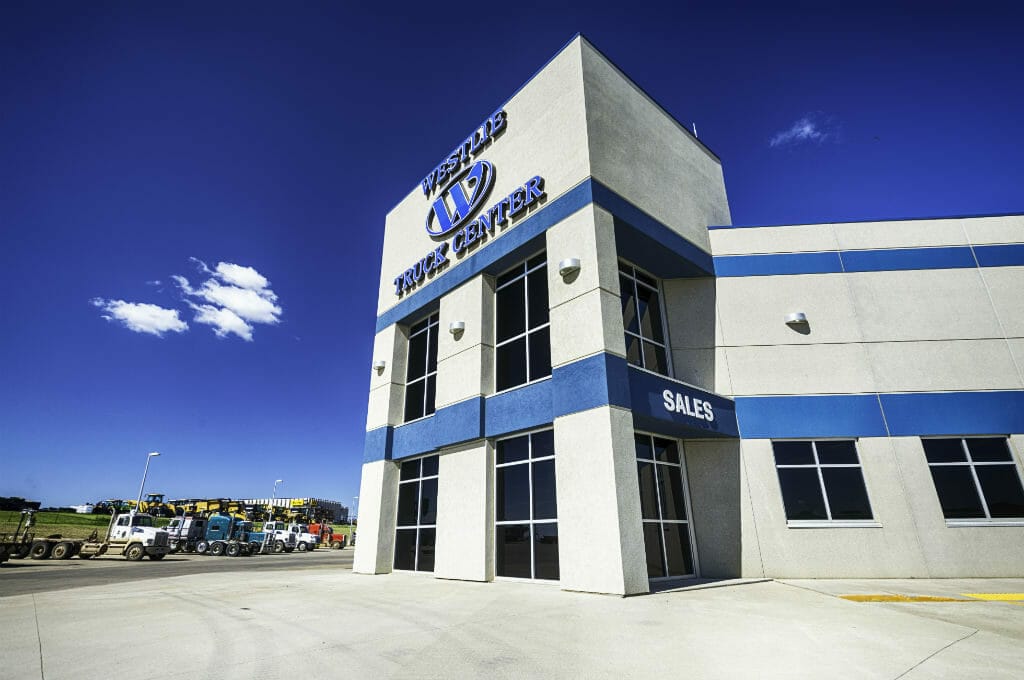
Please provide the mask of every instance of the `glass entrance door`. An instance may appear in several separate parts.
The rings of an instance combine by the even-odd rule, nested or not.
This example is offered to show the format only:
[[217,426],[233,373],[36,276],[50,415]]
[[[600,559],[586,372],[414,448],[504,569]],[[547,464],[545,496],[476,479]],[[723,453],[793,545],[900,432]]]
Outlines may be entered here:
[[676,441],[645,434],[636,433],[635,437],[639,485],[648,576],[652,579],[696,577],[696,563],[689,514],[689,502],[681,444]]

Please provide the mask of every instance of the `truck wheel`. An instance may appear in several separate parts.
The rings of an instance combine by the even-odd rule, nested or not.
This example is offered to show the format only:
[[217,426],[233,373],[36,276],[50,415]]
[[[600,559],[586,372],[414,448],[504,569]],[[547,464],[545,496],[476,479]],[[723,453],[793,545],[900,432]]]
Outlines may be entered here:
[[305,552],[308,550],[308,546],[306,542],[302,542],[298,543],[297,547],[300,552]]
[[182,550],[182,545],[176,542],[172,542],[170,545],[170,552],[174,554],[175,554]]
[[38,541],[33,543],[30,549],[29,555],[31,559],[45,559],[49,558],[52,550],[52,544],[45,541]]
[[252,542],[249,544],[250,550],[250,554],[255,555],[259,554],[261,550],[261,544],[256,542]]
[[273,548],[273,553],[281,553],[285,551],[285,546],[283,541],[275,541]]
[[210,545],[207,541],[200,541],[196,544],[195,551],[197,554],[204,555],[208,552]]
[[340,541],[335,541],[329,546],[333,549],[337,550],[342,548],[342,545]]
[[142,544],[138,543],[133,543],[126,548],[124,554],[125,558],[130,561],[140,561],[145,555],[145,550]]
[[228,557],[236,557],[240,555],[241,549],[238,543],[232,543],[227,546],[225,551]]
[[59,560],[65,560],[70,558],[73,556],[75,548],[74,544],[69,542],[62,542],[53,547],[51,554],[51,558]]
[[161,560],[165,557],[165,553],[155,553],[149,555],[149,559],[155,561],[157,561]]
[[224,554],[225,550],[225,544],[220,542],[214,542],[210,547],[210,554],[214,556],[220,556]]
[[21,544],[14,549],[11,553],[11,558],[16,559],[22,559],[26,558],[29,554],[31,549],[31,545],[27,544]]
[[87,560],[93,558],[95,555],[95,553],[82,553],[80,551],[78,555],[79,559]]

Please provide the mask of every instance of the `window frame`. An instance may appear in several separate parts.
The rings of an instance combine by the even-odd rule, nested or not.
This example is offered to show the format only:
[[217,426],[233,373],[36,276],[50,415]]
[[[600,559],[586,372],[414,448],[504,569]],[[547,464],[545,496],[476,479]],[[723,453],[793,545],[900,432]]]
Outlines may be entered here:
[[[403,385],[403,420],[402,424],[408,424],[434,415],[436,411],[436,390],[438,369],[436,356],[439,343],[439,311],[434,311],[407,325],[409,332],[406,338],[406,350],[405,381]],[[425,358],[425,372],[421,377],[411,380],[407,379],[410,363],[413,337],[426,333],[427,339],[427,354]],[[421,382],[424,386],[422,410],[423,414],[411,419],[406,419],[406,410],[408,406],[409,386]],[[434,377],[435,393],[435,402],[431,411],[427,413],[426,405],[428,392],[427,385],[430,377]],[[432,337],[435,354],[435,364],[433,373],[429,371],[429,361]],[[423,321],[427,322],[424,328],[414,333],[410,329]]]
[[[859,449],[857,445],[859,437],[820,437],[818,438],[774,438],[770,440],[772,447],[772,462],[776,473],[775,478],[778,483],[783,515],[786,519],[787,528],[882,528],[871,500],[871,495]],[[833,519],[830,505],[822,471],[822,467],[829,468],[856,468],[860,470],[869,509],[872,515],[871,519]],[[814,467],[828,518],[826,519],[788,519],[785,500],[782,490],[782,480],[778,473],[780,469],[805,469]],[[775,460],[774,442],[811,442],[815,464],[779,465]],[[847,441],[852,443],[857,457],[857,464],[845,463],[839,464],[831,463],[821,464],[818,456],[817,445],[819,441]]]
[[[492,545],[494,552],[494,580],[515,581],[557,586],[560,582],[561,566],[560,541],[559,545],[559,579],[536,578],[536,555],[533,528],[534,524],[559,525],[558,515],[553,519],[534,520],[534,502],[533,463],[557,459],[557,449],[552,455],[534,458],[532,435],[550,430],[554,436],[554,428],[552,424],[498,437],[493,440],[494,458],[492,489],[492,498],[494,502],[494,518],[493,525],[495,529]],[[524,524],[530,525],[530,577],[504,576],[498,574],[497,551],[498,534],[497,527],[504,526],[520,526]],[[498,478],[497,469],[517,466],[526,464],[528,473],[528,498],[529,520],[497,520]],[[529,449],[526,459],[498,464],[497,455],[498,442],[515,438],[530,436],[528,443]],[[557,462],[556,464],[556,500],[557,504]]]
[[[976,466],[988,467],[993,466],[1011,466],[1016,470],[1019,481],[1024,489],[1024,471],[1022,471],[1021,459],[1014,447],[1011,435],[947,435],[945,436],[922,436],[918,438],[922,441],[922,452],[928,470],[936,500],[939,504],[939,508],[947,527],[1010,526],[1024,526],[1024,516],[1017,518],[992,518],[991,513],[976,471]],[[939,467],[969,467],[974,487],[986,516],[985,518],[945,518],[941,503],[931,470],[932,466]],[[939,439],[959,439],[966,457],[965,461],[934,463],[928,462],[923,441]],[[1010,461],[973,461],[967,442],[971,439],[998,439],[1004,441],[1010,454]]]
[[[529,375],[530,371],[530,336],[544,329],[548,329],[549,358],[551,341],[550,332],[551,325],[550,314],[550,286],[547,292],[549,301],[548,318],[546,322],[534,328],[529,328],[530,294],[529,284],[526,280],[530,274],[548,266],[546,249],[542,249],[524,258],[514,265],[498,273],[494,278],[493,298],[494,298],[492,325],[494,331],[493,394],[499,394],[551,379],[553,368],[549,366],[549,373],[545,376],[531,380]],[[524,298],[525,328],[522,333],[500,341],[497,340],[498,314],[498,291],[513,285],[520,280],[524,280]],[[497,390],[498,378],[498,352],[499,348],[525,338],[525,365],[527,378],[525,382]],[[497,280],[516,269],[522,270],[516,277],[499,285]],[[543,262],[532,267],[528,266],[529,261],[539,256],[544,256]],[[545,284],[547,287],[547,278],[545,274]]]
[[[643,462],[655,464],[655,496],[658,512],[658,519],[644,519],[641,511],[641,530],[646,523],[658,524],[661,528],[665,523],[686,525],[693,570],[690,575],[672,575],[657,577],[648,577],[648,582],[660,582],[699,578],[701,573],[695,535],[693,528],[693,515],[690,496],[683,441],[679,439],[650,432],[636,430],[633,437],[639,436],[648,437],[654,451],[653,442],[655,438],[675,442],[679,457],[679,463],[663,462],[653,458],[649,460],[639,458],[634,449],[634,459],[637,464]],[[662,517],[661,488],[657,465],[680,467],[681,484],[687,518],[686,520],[666,520]],[[662,543],[662,569],[667,572],[667,563],[668,559],[663,529],[659,533]],[[638,476],[638,499],[640,498],[639,475]],[[641,539],[643,542],[643,532],[641,531]]]
[[[392,570],[405,573],[418,573],[433,574],[435,569],[421,570],[419,566],[421,529],[433,529],[435,533],[435,549],[436,551],[437,510],[435,506],[435,524],[421,524],[422,494],[422,483],[426,480],[438,479],[438,497],[440,493],[439,475],[440,471],[440,454],[433,453],[421,456],[415,456],[398,460],[399,476],[397,491],[395,498],[395,548],[392,560]],[[414,547],[414,554],[413,569],[403,569],[395,567],[395,557],[397,553],[397,537],[398,531],[416,529],[416,539]],[[402,484],[407,485],[417,484],[416,525],[407,525],[399,524],[399,513]],[[418,460],[420,468],[419,475],[415,479],[401,480],[401,465]],[[431,457],[438,457],[438,473],[430,475],[423,476],[423,460]]]
[[[656,276],[627,260],[619,258],[617,265],[617,276],[624,276],[632,281],[634,289],[634,310],[639,321],[639,303],[637,289],[641,285],[648,289],[654,290],[659,299],[658,310],[664,337],[664,343],[644,337],[641,330],[639,334],[630,332],[623,323],[624,339],[628,336],[639,339],[641,346],[640,356],[642,364],[646,364],[643,348],[644,342],[663,347],[666,360],[666,373],[661,373],[644,365],[630,364],[628,357],[628,343],[626,346],[627,364],[632,367],[637,368],[658,376],[674,378],[675,374],[672,358],[670,334],[667,319],[667,310],[662,278]],[[637,272],[656,282],[654,287],[637,277]],[[624,271],[625,267],[633,271]],[[620,302],[622,292],[620,288]]]

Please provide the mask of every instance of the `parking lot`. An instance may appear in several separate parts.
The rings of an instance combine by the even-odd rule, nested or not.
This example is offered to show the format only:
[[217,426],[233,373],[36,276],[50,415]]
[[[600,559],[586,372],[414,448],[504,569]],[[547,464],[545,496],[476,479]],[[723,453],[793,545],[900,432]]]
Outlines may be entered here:
[[159,561],[130,562],[120,556],[103,556],[87,560],[74,558],[66,560],[12,560],[0,566],[0,598],[12,596],[100,585],[206,573],[220,573],[286,570],[351,569],[354,547],[341,550],[320,549],[313,552],[299,552],[238,557],[216,557],[182,553],[172,554]]
[[[417,677],[422,678],[670,678],[1019,678],[1024,662],[1024,605],[1010,596],[1024,594],[1024,579],[785,581],[735,582],[697,586],[686,583],[653,595],[624,598],[566,592],[552,585],[507,581],[478,583],[438,580],[426,574],[358,575],[350,570],[352,549],[340,551],[230,559],[189,557],[157,563],[130,563],[115,559],[20,566],[0,572],[1,584],[49,584],[0,598],[0,679],[144,677],[173,678]],[[106,582],[68,589],[69,581],[95,574]]]

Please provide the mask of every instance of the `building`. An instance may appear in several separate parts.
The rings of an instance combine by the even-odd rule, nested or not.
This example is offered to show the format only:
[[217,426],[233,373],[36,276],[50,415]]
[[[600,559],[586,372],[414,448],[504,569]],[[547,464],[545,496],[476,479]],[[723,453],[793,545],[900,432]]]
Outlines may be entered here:
[[720,160],[586,40],[578,36],[442,159],[387,216],[360,497],[362,504],[354,570],[370,575],[408,569],[451,579],[515,578],[558,581],[562,589],[617,594],[648,593],[652,580],[690,577],[906,577],[1017,576],[1024,574],[1024,493],[1021,481],[1024,411],[1024,215],[783,226],[732,226]]

